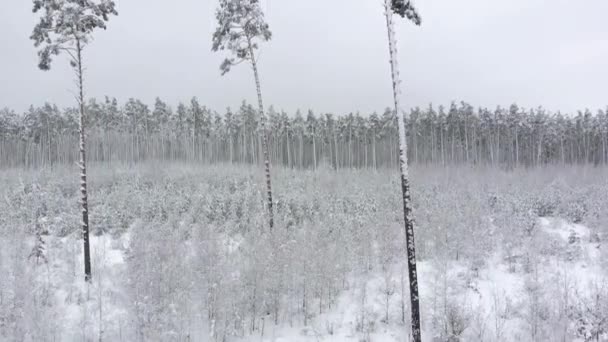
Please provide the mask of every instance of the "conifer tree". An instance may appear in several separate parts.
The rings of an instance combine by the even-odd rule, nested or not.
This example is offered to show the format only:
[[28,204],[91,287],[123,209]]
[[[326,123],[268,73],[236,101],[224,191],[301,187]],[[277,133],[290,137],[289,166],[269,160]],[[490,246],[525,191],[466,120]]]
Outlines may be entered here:
[[217,10],[216,15],[218,26],[212,37],[212,51],[228,50],[233,56],[224,60],[220,67],[223,75],[230,71],[231,67],[246,61],[250,62],[253,70],[257,93],[260,122],[262,133],[262,145],[264,157],[269,217],[269,226],[272,231],[274,222],[270,165],[266,124],[258,67],[258,60],[255,52],[259,47],[260,42],[269,41],[272,36],[269,26],[265,21],[263,12],[258,0],[220,0],[220,4]]
[[418,13],[409,0],[385,0],[385,12],[388,35],[394,104],[394,109],[397,117],[398,125],[400,148],[400,162],[405,228],[406,245],[408,264],[408,270],[410,290],[411,312],[412,336],[414,342],[421,342],[419,298],[417,275],[417,269],[414,232],[408,170],[407,151],[407,143],[403,113],[400,102],[400,96],[401,92],[399,70],[397,58],[397,45],[394,25],[393,20],[393,11],[403,17],[406,17],[417,25],[420,25],[421,21]]
[[34,0],[33,13],[43,12],[39,21],[35,26],[31,38],[34,42],[35,47],[41,47],[38,52],[39,60],[39,69],[44,70],[50,70],[53,56],[64,53],[69,56],[71,65],[76,75],[78,92],[76,96],[80,113],[79,128],[80,172],[80,185],[82,212],[82,225],[84,245],[84,264],[86,281],[91,281],[91,268],[89,238],[89,226],[87,188],[85,133],[85,106],[83,50],[91,40],[93,31],[98,28],[105,29],[110,15],[117,15],[114,1],[110,0]]

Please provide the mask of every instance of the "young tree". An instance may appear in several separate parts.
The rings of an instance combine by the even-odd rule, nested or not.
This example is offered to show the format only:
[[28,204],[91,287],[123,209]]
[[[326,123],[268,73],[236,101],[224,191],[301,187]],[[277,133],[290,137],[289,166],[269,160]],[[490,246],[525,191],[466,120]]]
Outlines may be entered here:
[[230,71],[231,67],[245,61],[250,61],[253,70],[257,92],[260,121],[262,133],[262,145],[264,157],[266,179],[270,229],[272,229],[274,222],[270,166],[266,125],[257,61],[255,53],[259,46],[259,42],[269,41],[272,35],[268,25],[264,19],[264,15],[258,0],[221,0],[216,15],[218,26],[212,37],[212,51],[229,50],[234,56],[230,58],[226,58],[220,67],[223,75]]
[[400,158],[401,180],[404,210],[405,230],[408,265],[408,269],[410,288],[411,314],[412,334],[414,342],[421,342],[419,300],[417,276],[417,270],[413,221],[408,174],[407,151],[407,144],[403,114],[400,103],[400,84],[399,71],[397,59],[397,44],[393,20],[392,16],[394,12],[413,21],[416,25],[420,25],[421,21],[417,12],[409,0],[385,0],[385,10],[386,22],[388,34],[393,93],[395,110],[397,116],[400,146]]
[[34,0],[33,13],[42,12],[39,23],[35,25],[31,38],[34,42],[35,47],[43,46],[38,52],[40,70],[50,70],[53,56],[65,52],[70,58],[70,64],[73,68],[77,79],[78,94],[76,96],[80,111],[79,132],[79,139],[81,180],[80,184],[82,212],[82,223],[84,246],[85,281],[91,281],[91,271],[87,190],[85,143],[85,101],[83,79],[83,63],[82,52],[91,39],[93,31],[98,28],[105,29],[110,15],[117,15],[114,1],[110,0]]

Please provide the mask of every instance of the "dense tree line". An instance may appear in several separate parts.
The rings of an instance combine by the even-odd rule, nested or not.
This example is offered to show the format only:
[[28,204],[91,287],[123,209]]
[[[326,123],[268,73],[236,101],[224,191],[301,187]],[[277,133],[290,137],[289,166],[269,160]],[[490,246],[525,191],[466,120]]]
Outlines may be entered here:
[[[608,164],[608,116],[603,109],[594,113],[586,109],[575,114],[553,113],[541,108],[525,109],[513,104],[508,108],[480,109],[461,101],[446,107],[413,108],[405,119],[408,132],[408,156],[411,162],[441,164],[468,163],[511,167],[547,164]],[[123,106],[115,99],[107,98],[101,101],[92,99],[86,103],[89,146],[88,158],[93,162],[137,162],[147,160],[171,160],[204,162],[263,163],[259,120],[255,108],[245,102],[236,110],[228,109],[222,113],[206,108],[195,97],[187,104],[181,103],[174,109],[160,99],[151,107],[136,99],[129,99]],[[397,167],[399,158],[397,124],[394,112],[389,109],[380,114],[351,113],[347,115],[317,114],[312,111],[291,113],[275,110],[271,105],[267,114],[270,158],[273,164],[297,168],[313,168],[324,162],[335,168],[360,168]],[[72,163],[78,160],[78,108],[59,109],[56,105],[46,104],[41,107],[32,107],[21,115],[9,109],[0,109],[0,165],[7,167],[37,167],[59,163]]]

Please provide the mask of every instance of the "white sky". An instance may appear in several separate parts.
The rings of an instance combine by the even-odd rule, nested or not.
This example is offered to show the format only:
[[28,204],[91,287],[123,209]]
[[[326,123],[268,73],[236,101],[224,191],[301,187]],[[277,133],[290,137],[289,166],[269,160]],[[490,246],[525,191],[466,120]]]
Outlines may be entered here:
[[[475,106],[507,105],[514,102],[526,107],[542,105],[553,110],[573,111],[587,107],[594,110],[608,106],[608,0],[417,0],[416,4],[424,20],[421,28],[402,20],[398,34],[401,72],[404,83],[403,103],[408,107],[464,100]],[[275,37],[263,47],[260,67],[265,104],[292,111],[311,108],[318,112],[346,113],[380,111],[391,103],[387,39],[380,0],[265,0],[267,19]],[[220,76],[219,65],[225,55],[211,52],[211,34],[215,25],[214,12],[216,0],[117,0],[119,16],[112,18],[107,31],[99,31],[85,53],[87,95],[91,97],[115,96],[122,102],[132,96],[151,104],[157,95],[174,106],[196,95],[206,105],[217,110],[238,106],[241,100],[255,101],[255,90],[250,68],[242,64],[224,77]],[[23,112],[30,104],[41,105],[47,100],[65,107],[74,103],[71,91],[73,77],[66,58],[56,58],[51,72],[38,71],[36,52],[29,38],[35,19],[31,11],[31,0],[0,0],[0,104]]]

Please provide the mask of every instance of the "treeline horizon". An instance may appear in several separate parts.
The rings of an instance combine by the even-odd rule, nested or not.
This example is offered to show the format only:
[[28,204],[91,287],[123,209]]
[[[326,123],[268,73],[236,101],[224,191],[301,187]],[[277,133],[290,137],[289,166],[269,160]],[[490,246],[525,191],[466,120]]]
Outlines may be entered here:
[[[551,112],[541,107],[526,109],[514,104],[507,108],[498,106],[494,109],[473,106],[465,102],[453,102],[448,106],[413,107],[406,114],[409,161],[414,164],[479,164],[511,168],[536,166],[548,164],[583,164],[608,165],[608,107],[594,112],[588,109],[574,113]],[[103,100],[91,99],[86,103],[86,118],[88,158],[91,162],[115,162],[130,163],[153,160],[211,163],[263,163],[259,117],[255,108],[244,100],[235,111],[229,107],[221,113],[201,105],[195,96],[189,103],[179,103],[175,109],[157,97],[153,107],[131,97],[123,106],[114,98],[107,97]],[[291,113],[269,106],[266,118],[271,161],[273,165],[313,170],[323,163],[335,168],[363,168],[398,167],[399,149],[396,114],[389,107],[382,112],[337,114],[298,110]],[[78,161],[78,108],[67,107],[62,109],[55,105],[48,103],[39,107],[32,106],[22,114],[7,108],[0,109],[0,167],[41,167]]]

